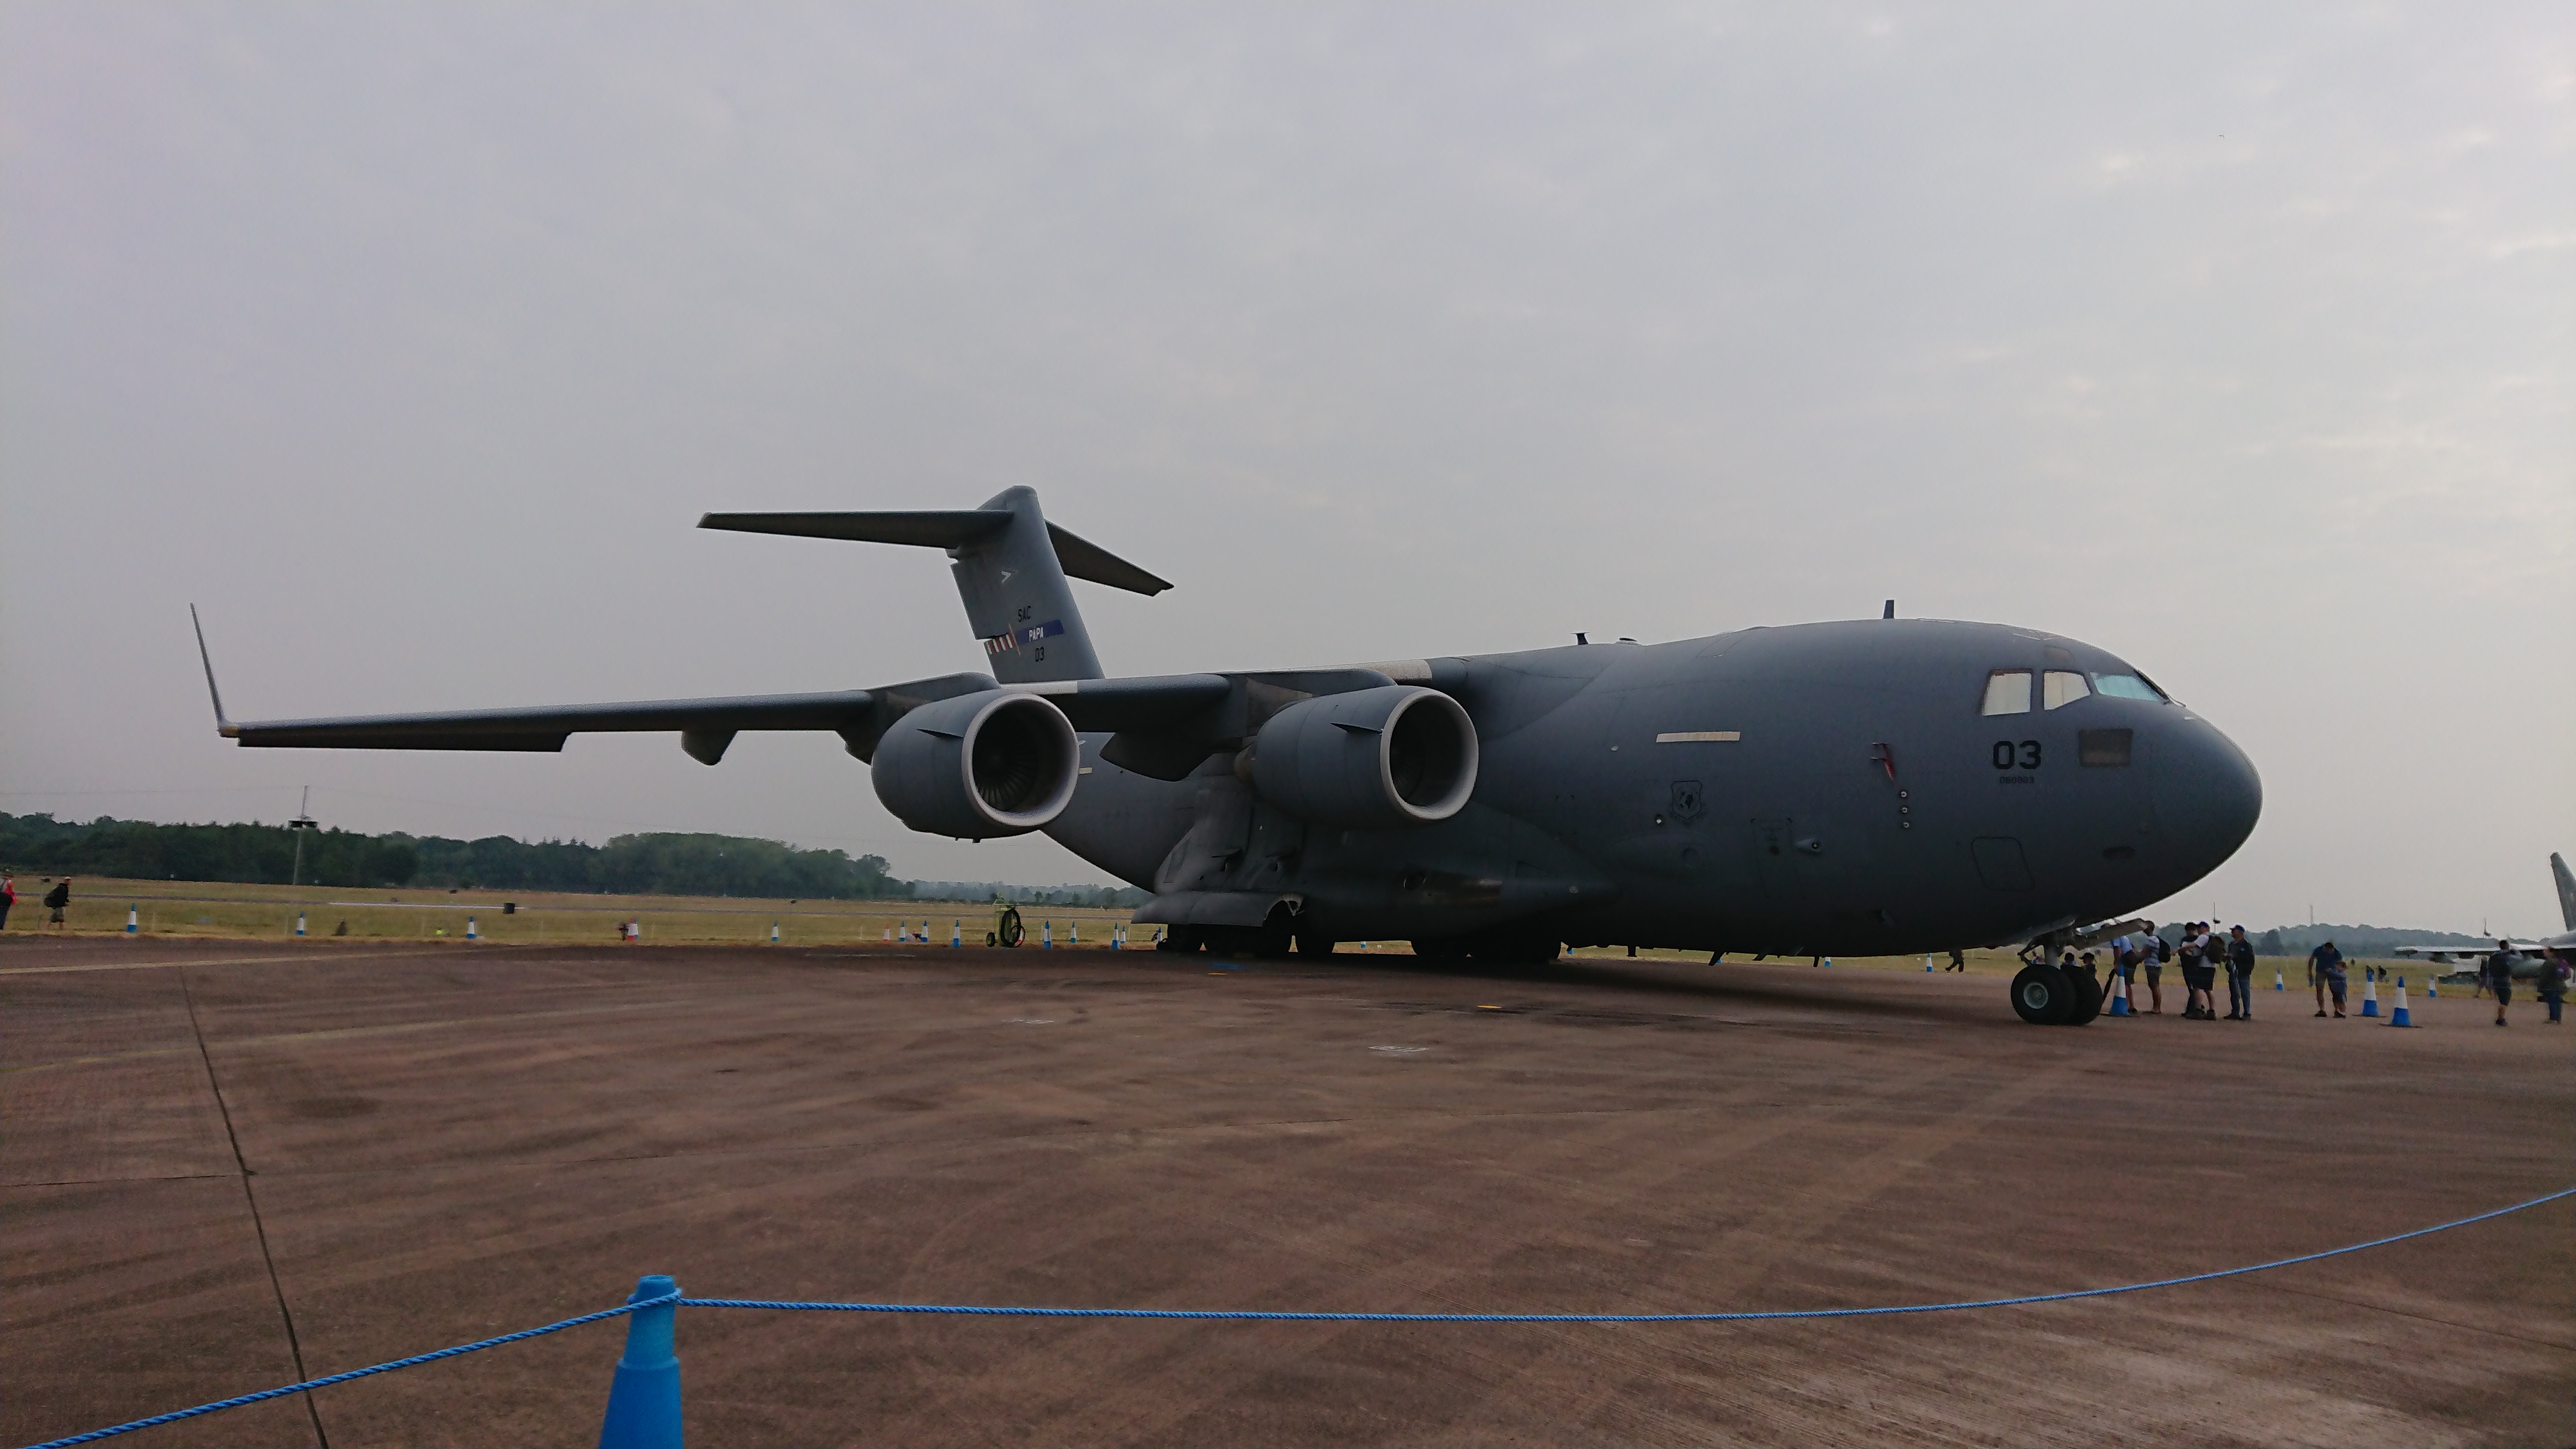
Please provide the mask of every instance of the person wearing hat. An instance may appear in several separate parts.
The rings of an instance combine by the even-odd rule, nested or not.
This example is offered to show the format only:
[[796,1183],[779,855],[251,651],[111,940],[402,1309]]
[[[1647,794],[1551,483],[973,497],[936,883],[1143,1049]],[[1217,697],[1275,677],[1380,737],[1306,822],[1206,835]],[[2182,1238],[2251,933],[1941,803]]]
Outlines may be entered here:
[[2251,1021],[2252,977],[2256,962],[2256,952],[2241,923],[2231,927],[2229,935],[2221,945],[2224,953],[2231,1003],[2230,1020]]

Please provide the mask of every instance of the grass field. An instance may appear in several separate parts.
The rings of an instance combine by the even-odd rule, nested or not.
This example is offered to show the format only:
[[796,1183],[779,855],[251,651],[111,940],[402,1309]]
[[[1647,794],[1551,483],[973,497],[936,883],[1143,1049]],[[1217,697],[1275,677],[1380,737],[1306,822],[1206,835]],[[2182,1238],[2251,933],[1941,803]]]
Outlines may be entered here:
[[[310,937],[361,940],[431,940],[465,944],[469,919],[479,941],[522,945],[615,941],[622,923],[635,921],[646,944],[727,944],[767,942],[774,924],[780,944],[806,947],[884,942],[891,931],[927,929],[934,944],[946,945],[954,928],[966,943],[979,945],[994,927],[996,907],[989,903],[874,900],[837,901],[489,891],[384,890],[80,878],[64,930],[76,935],[122,934],[132,907],[138,933],[164,937],[219,939],[290,938],[300,912]],[[1104,948],[1131,911],[1024,905],[1021,909],[1029,946],[1039,945],[1043,926],[1052,925],[1055,947]],[[7,922],[8,933],[52,930],[38,901],[49,881],[22,877],[20,903]],[[2259,989],[2269,991],[2276,969],[2293,992],[2303,989],[2304,959],[2266,957],[2257,968]],[[2008,950],[1966,951],[1968,974],[2009,977],[2020,964]],[[1924,957],[1836,958],[1834,968],[1923,972]],[[2421,962],[2374,962],[2420,985],[2428,969]],[[1407,953],[1404,942],[1345,943],[1346,952]],[[1591,947],[1569,953],[1576,959],[1625,958],[1622,947]],[[1639,959],[1697,960],[1698,953],[1642,950]],[[1151,944],[1154,927],[1130,932],[1135,945]],[[2167,976],[2168,993],[2180,1001],[2179,973]]]

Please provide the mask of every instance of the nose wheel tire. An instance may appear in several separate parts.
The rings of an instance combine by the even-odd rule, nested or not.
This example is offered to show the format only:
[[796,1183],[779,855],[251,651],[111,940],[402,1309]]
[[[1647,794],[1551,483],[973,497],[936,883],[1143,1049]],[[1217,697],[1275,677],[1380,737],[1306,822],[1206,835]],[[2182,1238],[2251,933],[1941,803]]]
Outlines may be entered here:
[[2081,1025],[2089,1023],[2100,1014],[2105,1000],[2105,987],[2090,973],[2079,971],[2071,977],[2077,996],[2074,1010],[2067,1019],[2066,1024]]
[[2075,980],[2053,966],[2031,965],[2024,968],[2014,977],[2011,988],[2011,1001],[2016,1012],[2024,1021],[2037,1025],[2066,1024],[2074,1018],[2080,1001]]

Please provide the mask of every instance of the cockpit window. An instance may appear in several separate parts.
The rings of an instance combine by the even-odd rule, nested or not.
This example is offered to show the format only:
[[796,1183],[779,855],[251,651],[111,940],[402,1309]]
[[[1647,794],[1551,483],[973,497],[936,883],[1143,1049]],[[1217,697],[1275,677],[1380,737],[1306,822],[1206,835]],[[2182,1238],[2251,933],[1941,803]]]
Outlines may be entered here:
[[2144,676],[2133,673],[2097,673],[2092,676],[2095,691],[2106,697],[2144,700],[2154,702],[2166,702],[2167,697]]
[[1984,716],[2023,714],[2031,710],[2031,670],[1997,670],[1990,673],[1980,713]]
[[2092,694],[2082,672],[2051,670],[2045,673],[2043,687],[2044,709],[2055,710]]

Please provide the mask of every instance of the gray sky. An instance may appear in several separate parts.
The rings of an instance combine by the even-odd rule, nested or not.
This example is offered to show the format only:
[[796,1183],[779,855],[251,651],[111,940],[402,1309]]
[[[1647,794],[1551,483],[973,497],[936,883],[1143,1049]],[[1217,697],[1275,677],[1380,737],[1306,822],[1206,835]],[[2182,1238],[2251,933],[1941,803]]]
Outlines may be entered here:
[[203,605],[229,706],[244,717],[849,687],[981,665],[940,557],[924,551],[695,532],[701,509],[961,507],[1031,483],[1055,519],[1177,582],[1156,601],[1077,585],[1112,672],[1299,665],[1554,645],[1577,629],[1653,640],[1874,611],[2028,623],[2120,651],[2240,740],[2265,775],[2265,820],[2240,857],[2166,913],[2554,930],[2546,853],[2576,849],[2576,12],[2556,6],[2140,7],[132,4],[16,2],[0,30],[0,808],[167,819],[283,818],[308,780],[327,823],[463,835],[714,829],[885,854],[901,874],[1052,882],[1099,874],[1043,839],[965,847],[903,832],[832,737],[747,735],[710,771],[663,738],[576,738],[562,757],[241,752],[214,739],[185,619]]

